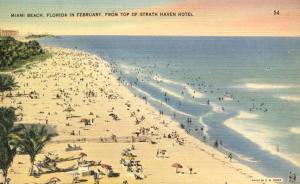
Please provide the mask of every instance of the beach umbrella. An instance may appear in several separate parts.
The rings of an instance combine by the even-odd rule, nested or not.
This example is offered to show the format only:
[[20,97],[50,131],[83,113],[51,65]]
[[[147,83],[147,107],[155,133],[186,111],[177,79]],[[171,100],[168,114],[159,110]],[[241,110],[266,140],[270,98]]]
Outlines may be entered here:
[[71,112],[76,110],[74,109],[70,106],[63,111],[67,112]]
[[83,118],[79,121],[85,123],[89,122],[89,119],[85,118]]
[[112,168],[112,166],[105,164],[101,164],[101,167],[105,169],[106,169],[107,173],[109,169],[110,171]]
[[70,106],[64,110],[64,112],[68,112],[68,113],[70,117],[70,113],[73,111],[75,111],[75,109],[74,109]]
[[80,157],[84,157],[88,155],[87,154],[83,152],[82,151],[79,155]]
[[101,167],[107,169],[107,170],[112,169],[112,166],[111,166],[107,164],[101,164]]
[[181,164],[177,163],[174,163],[173,162],[172,167],[180,168],[184,168],[183,167]]
[[79,155],[81,159],[82,159],[82,158],[87,156],[87,154],[83,152],[82,151]]
[[49,181],[53,183],[58,183],[56,182],[62,181],[60,179],[56,177],[52,177],[52,179],[51,177]]
[[184,168],[183,167],[181,164],[177,163],[173,163],[172,166],[173,167],[177,168],[176,169],[176,173],[178,173],[178,169],[180,168]]

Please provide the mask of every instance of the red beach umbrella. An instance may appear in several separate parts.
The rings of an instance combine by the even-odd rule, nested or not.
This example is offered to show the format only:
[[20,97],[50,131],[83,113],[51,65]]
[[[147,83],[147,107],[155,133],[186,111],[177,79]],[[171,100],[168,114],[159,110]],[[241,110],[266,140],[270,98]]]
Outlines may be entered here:
[[82,157],[86,157],[88,155],[86,153],[82,152],[78,155],[82,158]]
[[87,154],[83,152],[82,152],[78,155],[83,156],[87,156]]
[[108,170],[112,169],[112,166],[105,164],[101,164],[101,167],[104,168]]
[[181,164],[177,163],[173,163],[172,166],[173,167],[177,168],[176,169],[176,173],[180,172],[178,170],[179,168],[183,168],[183,166]]
[[85,118],[82,118],[80,121],[80,122],[87,123],[89,122],[89,119]]
[[50,177],[50,182],[56,183],[57,182],[62,181],[60,179],[56,177],[52,177],[51,179]]
[[173,162],[172,167],[180,168],[184,168],[183,167],[181,164],[177,163],[174,163]]

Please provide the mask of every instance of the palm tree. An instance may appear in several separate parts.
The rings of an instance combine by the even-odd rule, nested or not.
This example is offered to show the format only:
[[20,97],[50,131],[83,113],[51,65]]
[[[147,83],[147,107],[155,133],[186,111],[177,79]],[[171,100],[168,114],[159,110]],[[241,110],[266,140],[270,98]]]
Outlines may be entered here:
[[0,74],[0,92],[2,92],[2,101],[4,97],[4,92],[6,91],[10,91],[14,89],[16,87],[16,83],[14,77],[8,74]]
[[16,120],[15,109],[11,107],[10,108],[4,107],[0,107],[0,169],[3,171],[4,183],[5,184],[7,183],[8,171],[8,170],[12,163],[17,151],[16,145],[12,141],[17,129],[14,129],[14,123]]
[[[7,183],[8,174],[8,170],[11,165],[16,154],[17,153],[16,148],[17,147],[13,147],[7,142],[0,140],[0,169],[3,171],[4,183],[5,184]],[[2,140],[1,136],[0,137]]]
[[30,175],[34,174],[33,173],[33,169],[35,161],[36,156],[40,153],[46,144],[51,138],[51,135],[49,134],[45,125],[40,125],[34,124],[27,128],[23,125],[21,125],[22,129],[20,133],[20,137],[19,142],[21,152],[22,152],[29,155],[30,157],[31,166],[30,171]]
[[12,129],[17,118],[16,119],[15,109],[12,107],[0,107],[0,130],[1,130],[6,132],[1,132],[0,136],[1,135],[4,136],[9,134],[9,130],[13,130]]

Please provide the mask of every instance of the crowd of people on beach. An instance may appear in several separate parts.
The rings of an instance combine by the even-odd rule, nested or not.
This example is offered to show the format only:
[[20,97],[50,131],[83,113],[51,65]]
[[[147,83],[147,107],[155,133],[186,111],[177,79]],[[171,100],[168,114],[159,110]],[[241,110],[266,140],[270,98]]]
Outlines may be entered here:
[[146,177],[143,172],[143,165],[142,165],[140,160],[137,160],[137,155],[132,152],[136,149],[135,148],[133,144],[131,147],[132,148],[127,148],[123,149],[123,150],[121,154],[122,158],[121,157],[120,163],[127,168],[127,172],[131,173],[133,174],[135,179],[138,180],[142,180],[146,178]]
[[[114,91],[109,88],[110,83],[98,83],[97,81],[100,77],[109,78],[109,76],[102,75],[98,70],[98,64],[86,59],[86,55],[77,54],[73,62],[68,62],[66,67],[78,68],[77,73],[67,75],[59,73],[56,75],[47,76],[46,71],[42,76],[38,76],[34,73],[29,73],[29,75],[38,79],[43,78],[54,79],[56,88],[53,89],[55,95],[51,98],[62,111],[51,111],[46,109],[39,115],[44,119],[46,124],[51,124],[52,116],[64,114],[66,123],[63,123],[67,136],[74,137],[80,136],[85,143],[92,139],[85,139],[84,136],[89,135],[87,126],[96,126],[99,116],[95,114],[93,110],[84,116],[79,116],[76,114],[83,114],[83,112],[78,112],[75,108],[84,105],[89,106],[97,102],[95,99],[100,96],[104,96],[110,100],[114,100],[122,98],[118,91]],[[108,137],[97,137],[98,143],[120,143],[122,138],[126,139],[126,143],[142,142],[142,137],[151,137],[151,144],[157,144],[161,138],[173,142],[173,147],[187,145],[186,137],[176,131],[170,130],[166,131],[161,134],[159,126],[147,126],[145,123],[147,115],[141,113],[139,108],[133,111],[131,109],[131,104],[127,101],[125,105],[136,128],[132,134],[136,134],[136,136],[129,135],[126,137],[118,137],[115,133]],[[128,173],[133,173],[135,179],[140,180],[145,179],[144,168],[134,153],[136,148],[133,144],[130,148],[126,148],[122,151],[120,163],[127,168]],[[206,127],[198,124],[194,117],[187,117],[182,127],[188,134],[196,134],[201,136],[204,142],[206,139]],[[173,120],[179,120],[180,115],[176,111],[169,113],[164,106],[165,103],[170,103],[174,100],[168,92],[163,92],[159,114],[162,121],[157,121],[158,125],[160,123],[165,127],[169,127],[164,115],[172,114]],[[117,175],[108,164],[105,167],[101,161],[92,161],[86,160],[81,157],[78,160],[76,167],[85,166],[101,166],[107,168],[107,176]],[[120,123],[122,115],[117,113],[113,107],[107,114],[110,122]],[[39,93],[33,90],[27,91],[30,100],[35,100],[47,94]],[[156,158],[163,158],[168,159],[168,151],[165,149],[158,148],[156,152]],[[89,72],[85,72],[86,66],[79,60],[84,60],[91,65],[93,69],[98,75],[94,76]],[[78,151],[84,149],[84,147],[68,144],[65,150],[66,152],[73,151]],[[92,171],[95,183],[99,183],[99,176],[104,173],[100,169]],[[53,159],[46,158],[45,161],[49,167],[57,169],[60,171]],[[65,79],[73,86],[66,88],[62,88],[59,83]],[[228,98],[234,99],[233,95],[227,94],[217,99],[220,101],[224,101]],[[218,148],[223,145],[222,140],[217,140],[211,144]],[[80,99],[82,103],[76,105],[74,96],[83,95]],[[54,57],[55,62],[50,63],[53,65],[59,65],[59,57]],[[190,174],[193,174],[196,168],[189,167],[188,169]],[[231,161],[233,157],[232,153],[228,153],[228,159]],[[203,83],[199,89],[203,89],[209,85]],[[196,101],[196,89],[191,97]],[[189,83],[188,86],[196,88],[197,84]],[[139,81],[143,81],[145,79],[137,79],[134,84],[138,85]],[[207,105],[211,105],[213,100],[207,99]],[[296,174],[291,176],[291,180],[296,181]],[[149,99],[145,96],[140,96],[145,102]],[[67,53],[56,52],[59,55],[67,55]],[[183,89],[181,93],[183,96],[187,89]],[[118,80],[125,82],[121,76]],[[76,121],[80,126],[74,126]],[[137,70],[142,74],[143,70]],[[94,79],[92,82],[86,79]],[[184,104],[180,100],[179,105]],[[123,183],[129,183],[125,179]],[[41,81],[40,82],[45,83],[48,81]],[[225,111],[224,106],[221,111]],[[73,143],[77,141],[74,138]],[[39,168],[43,170],[44,166]],[[75,168],[66,168],[70,170]],[[28,87],[27,83],[24,87]],[[63,70],[61,67],[59,70]]]

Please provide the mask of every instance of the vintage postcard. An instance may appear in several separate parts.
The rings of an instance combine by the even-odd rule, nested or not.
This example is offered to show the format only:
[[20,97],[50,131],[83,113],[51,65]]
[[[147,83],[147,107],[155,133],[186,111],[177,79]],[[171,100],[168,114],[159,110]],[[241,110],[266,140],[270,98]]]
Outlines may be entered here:
[[102,184],[279,184],[300,183],[300,0],[0,0],[0,184],[64,184],[79,183]]

